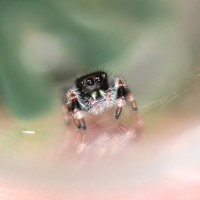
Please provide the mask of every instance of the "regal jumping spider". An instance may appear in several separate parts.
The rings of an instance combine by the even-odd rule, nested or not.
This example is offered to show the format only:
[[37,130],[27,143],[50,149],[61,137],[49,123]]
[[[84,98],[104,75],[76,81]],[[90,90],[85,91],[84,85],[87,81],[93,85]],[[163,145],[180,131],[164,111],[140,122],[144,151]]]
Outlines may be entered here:
[[107,74],[103,71],[97,71],[80,77],[75,80],[75,85],[73,89],[68,90],[65,95],[64,102],[64,109],[65,113],[68,113],[70,117],[74,122],[76,124],[77,128],[86,131],[86,124],[82,113],[87,112],[91,113],[95,115],[99,115],[105,111],[113,107],[116,107],[115,118],[118,119],[122,111],[122,108],[126,101],[129,102],[133,110],[136,114],[136,118],[140,125],[142,121],[137,107],[136,102],[132,94],[121,77],[117,77],[110,81],[108,79]]

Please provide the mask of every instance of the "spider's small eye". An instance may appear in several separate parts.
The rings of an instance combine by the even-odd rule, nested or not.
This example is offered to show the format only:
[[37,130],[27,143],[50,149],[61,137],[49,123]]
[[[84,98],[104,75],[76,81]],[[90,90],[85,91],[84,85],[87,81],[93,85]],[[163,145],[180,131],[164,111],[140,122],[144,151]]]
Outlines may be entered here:
[[106,74],[103,73],[102,76],[104,79],[106,76]]
[[79,83],[82,85],[84,85],[84,81],[83,80]]
[[95,80],[100,83],[102,81],[102,77],[100,76],[96,76]]
[[88,86],[90,86],[94,85],[94,79],[91,77],[87,79],[86,82]]

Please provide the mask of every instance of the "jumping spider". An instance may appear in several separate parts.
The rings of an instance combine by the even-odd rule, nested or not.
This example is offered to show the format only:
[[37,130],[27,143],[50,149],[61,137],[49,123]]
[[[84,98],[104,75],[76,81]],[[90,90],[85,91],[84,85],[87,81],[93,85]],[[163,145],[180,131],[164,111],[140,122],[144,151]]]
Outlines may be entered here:
[[118,119],[122,111],[122,108],[126,101],[128,101],[135,112],[138,126],[141,128],[143,123],[137,107],[136,102],[132,94],[121,77],[117,77],[110,81],[108,79],[107,74],[103,71],[98,71],[80,77],[75,80],[75,87],[67,91],[65,95],[64,102],[64,109],[65,113],[69,114],[70,118],[74,121],[78,129],[85,131],[87,128],[85,121],[82,114],[83,112],[87,112],[91,113],[95,115],[99,115],[105,111],[115,106],[116,108],[115,114],[115,118]]

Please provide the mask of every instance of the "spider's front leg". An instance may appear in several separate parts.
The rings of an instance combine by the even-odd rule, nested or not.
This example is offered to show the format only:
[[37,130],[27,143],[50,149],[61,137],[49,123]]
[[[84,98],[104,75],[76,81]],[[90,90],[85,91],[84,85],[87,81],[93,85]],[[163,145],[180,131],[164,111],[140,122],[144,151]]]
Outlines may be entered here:
[[65,105],[67,106],[69,114],[71,118],[74,122],[76,124],[77,128],[85,131],[86,130],[86,126],[84,118],[83,119],[80,103],[78,99],[78,95],[75,90],[69,90],[68,93],[67,97],[67,101]]
[[118,119],[119,119],[120,115],[121,115],[122,109],[123,106],[125,101],[128,101],[130,104],[132,108],[135,113],[136,118],[137,122],[137,132],[141,132],[141,131],[143,128],[143,121],[141,116],[138,110],[136,102],[133,95],[130,91],[125,84],[125,82],[120,78],[116,78],[114,82],[114,86],[116,93],[117,106],[115,114],[115,118]]

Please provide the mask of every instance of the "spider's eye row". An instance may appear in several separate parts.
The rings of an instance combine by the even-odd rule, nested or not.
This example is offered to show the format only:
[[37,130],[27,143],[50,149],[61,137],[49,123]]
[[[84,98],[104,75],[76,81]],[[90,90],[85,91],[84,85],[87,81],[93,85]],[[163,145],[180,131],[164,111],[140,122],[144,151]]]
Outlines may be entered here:
[[102,77],[101,76],[97,76],[96,75],[95,80],[100,83],[102,81]]
[[80,82],[82,86],[83,84],[84,86],[84,81],[83,80]]
[[87,79],[86,82],[88,86],[90,86],[94,85],[94,79],[91,77]]

